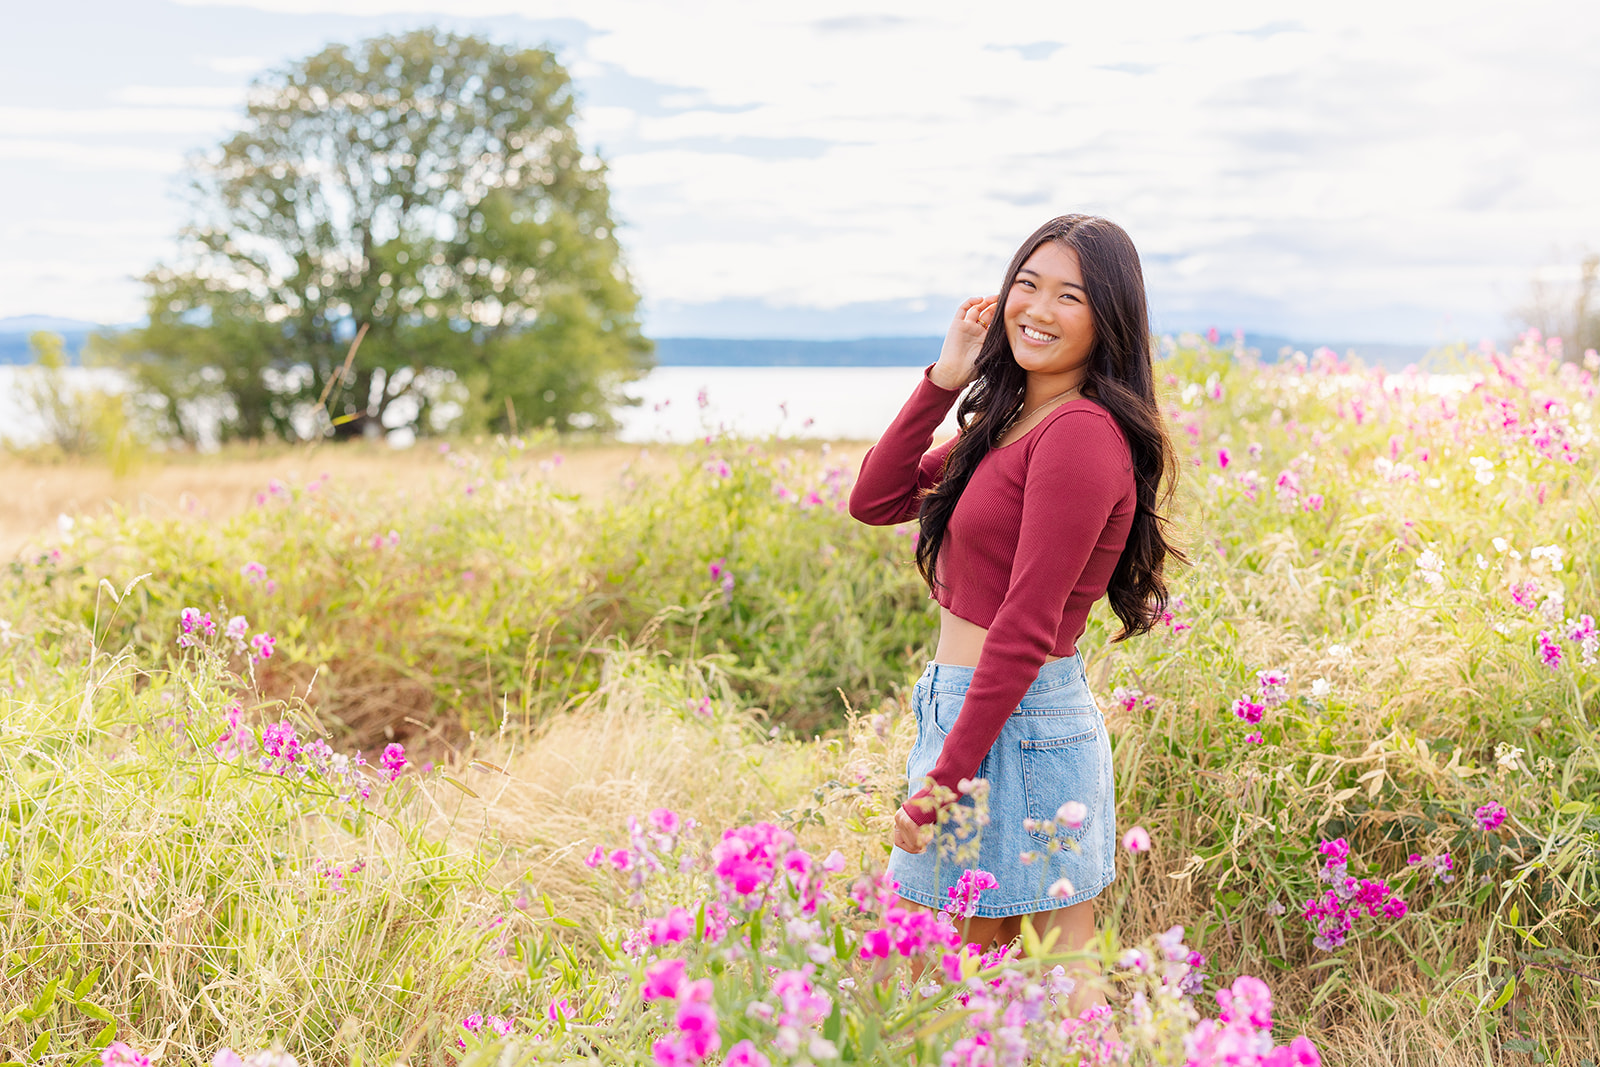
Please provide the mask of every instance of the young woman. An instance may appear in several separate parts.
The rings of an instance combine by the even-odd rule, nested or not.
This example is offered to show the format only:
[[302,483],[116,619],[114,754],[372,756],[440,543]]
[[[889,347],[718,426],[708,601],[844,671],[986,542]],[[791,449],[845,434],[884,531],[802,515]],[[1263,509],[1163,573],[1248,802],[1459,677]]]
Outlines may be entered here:
[[[1110,741],[1076,648],[1091,607],[1104,594],[1122,625],[1117,641],[1150,630],[1165,606],[1164,562],[1183,557],[1165,542],[1163,513],[1177,468],[1154,393],[1146,298],[1138,255],[1125,231],[1103,218],[1070,214],[1050,221],[1030,236],[1012,258],[999,296],[968,299],[954,318],[939,356],[881,439],[865,456],[849,505],[854,518],[880,526],[919,518],[918,566],[941,610],[937,651],[914,689],[918,735],[906,769],[913,796],[896,812],[889,872],[900,882],[901,903],[939,909],[966,866],[990,871],[999,884],[985,892],[967,931],[968,941],[1009,943],[1028,914],[1041,937],[1054,927],[1060,949],[1079,949],[1094,937],[1093,899],[1113,880],[1117,837]],[[988,781],[987,812],[977,856],[953,860],[950,824],[937,825],[941,807],[975,802],[961,787],[975,778]],[[957,436],[931,451],[932,435],[960,396]]]

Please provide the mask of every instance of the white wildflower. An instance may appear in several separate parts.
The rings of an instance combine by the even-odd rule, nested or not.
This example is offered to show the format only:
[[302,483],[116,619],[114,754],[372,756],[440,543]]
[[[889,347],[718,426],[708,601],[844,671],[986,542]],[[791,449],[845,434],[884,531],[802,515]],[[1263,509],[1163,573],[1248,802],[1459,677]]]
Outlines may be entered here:
[[1469,464],[1474,470],[1474,478],[1479,484],[1488,485],[1494,480],[1494,463],[1482,456],[1474,455],[1469,460]]
[[1563,551],[1558,545],[1552,544],[1544,546],[1537,546],[1530,550],[1530,557],[1535,561],[1547,560],[1552,571],[1561,571],[1563,567]]
[[1421,579],[1432,587],[1436,589],[1442,584],[1444,560],[1437,552],[1430,548],[1422,553],[1418,558],[1415,565]]
[[1525,752],[1521,747],[1498,743],[1495,750],[1495,756],[1497,764],[1502,767],[1513,770],[1518,769],[1520,759]]
[[1330,682],[1326,678],[1318,677],[1312,681],[1311,690],[1313,696],[1319,698],[1324,698],[1330,695],[1332,691],[1332,687]]

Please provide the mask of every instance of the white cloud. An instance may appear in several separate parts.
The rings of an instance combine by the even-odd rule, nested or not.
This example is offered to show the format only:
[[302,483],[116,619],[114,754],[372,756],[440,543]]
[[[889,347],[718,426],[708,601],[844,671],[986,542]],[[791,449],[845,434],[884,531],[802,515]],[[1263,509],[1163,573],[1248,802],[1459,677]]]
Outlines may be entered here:
[[232,75],[253,74],[263,70],[272,63],[268,58],[252,55],[224,57],[200,57],[199,61],[202,66],[219,73]]
[[111,97],[115,103],[139,106],[190,108],[211,108],[234,109],[245,103],[246,91],[241,87],[193,86],[126,86],[113,91]]
[[64,108],[9,106],[0,105],[0,136],[26,136],[170,134],[191,134],[225,130],[238,122],[237,113],[230,110],[188,107],[142,107]]
[[8,160],[56,163],[77,171],[127,172],[132,171],[165,174],[175,173],[183,163],[182,152],[90,143],[0,136],[0,160]]
[[[449,15],[580,19],[595,31],[565,55],[585,97],[581,134],[604,150],[631,263],[649,301],[684,305],[742,298],[812,308],[988,290],[1018,240],[1050,214],[1073,209],[1105,213],[1123,223],[1139,242],[1158,309],[1257,309],[1249,313],[1354,333],[1364,320],[1426,336],[1448,320],[1469,331],[1495,328],[1554,243],[1599,243],[1600,110],[1593,108],[1600,14],[1559,0],[1508,5],[1472,0],[1442,6],[1362,0],[1290,11],[1268,0],[1033,8],[1024,19],[975,17],[970,3],[826,0],[787,5],[645,0],[455,0]],[[35,145],[133,132],[210,135],[227,126],[228,89],[127,87],[114,97],[123,107],[84,110],[0,108],[0,134]],[[314,17],[437,13],[437,0],[254,0],[243,7]],[[244,55],[203,61],[228,74],[253,73],[281,60]],[[192,6],[237,7],[237,0],[184,0]]]

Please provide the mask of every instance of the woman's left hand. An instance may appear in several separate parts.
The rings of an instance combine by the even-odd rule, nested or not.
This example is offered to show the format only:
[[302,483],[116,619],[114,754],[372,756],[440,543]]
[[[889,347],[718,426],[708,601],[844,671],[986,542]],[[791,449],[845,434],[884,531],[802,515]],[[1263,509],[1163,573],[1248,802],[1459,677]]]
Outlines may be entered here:
[[924,851],[931,836],[932,827],[916,824],[902,806],[896,809],[892,839],[894,845],[911,854],[919,854]]

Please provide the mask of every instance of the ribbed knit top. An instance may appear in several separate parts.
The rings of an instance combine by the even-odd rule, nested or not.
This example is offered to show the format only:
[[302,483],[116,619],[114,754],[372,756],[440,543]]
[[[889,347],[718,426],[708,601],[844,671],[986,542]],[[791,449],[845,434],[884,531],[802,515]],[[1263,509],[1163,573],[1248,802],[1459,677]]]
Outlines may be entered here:
[[[972,777],[1048,656],[1073,655],[1092,605],[1103,595],[1124,548],[1135,512],[1136,490],[1130,452],[1116,420],[1091,399],[1080,398],[1059,405],[1013,443],[989,451],[979,463],[950,516],[938,561],[934,598],[951,613],[989,630],[961,709],[930,775],[936,784],[954,791],[961,780]],[[922,496],[937,483],[955,438],[931,450],[933,435],[960,394],[935,385],[926,373],[878,443],[865,454],[850,500],[851,516],[871,525],[891,525],[917,517]],[[924,787],[904,807],[918,824],[931,823],[937,814],[912,802],[931,792]]]

